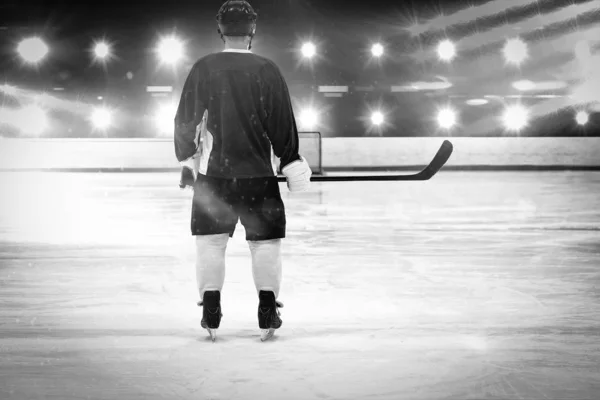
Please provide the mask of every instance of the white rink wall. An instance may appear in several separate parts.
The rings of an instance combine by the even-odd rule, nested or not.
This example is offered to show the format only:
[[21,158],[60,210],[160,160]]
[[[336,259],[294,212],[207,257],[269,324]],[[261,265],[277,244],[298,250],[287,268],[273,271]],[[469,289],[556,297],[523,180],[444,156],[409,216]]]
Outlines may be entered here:
[[[0,139],[0,170],[42,170],[46,169],[75,170],[166,170],[180,168],[175,160],[172,139],[9,139]],[[600,168],[600,138],[473,138],[457,137],[448,139],[454,144],[454,153],[446,166],[452,168],[528,168]],[[322,138],[323,169],[327,170],[422,167],[429,162],[445,138]],[[314,164],[319,153],[313,148],[302,149],[306,145],[301,144],[301,152]]]
[[125,139],[1,139],[0,144],[0,169],[146,169],[159,169],[178,168],[178,164],[175,158],[173,140]]
[[429,138],[329,138],[323,140],[323,155],[325,168],[350,168],[421,166],[428,163],[438,149],[444,139],[450,140],[454,146],[454,153],[447,163],[447,167],[505,167],[509,168],[524,167],[600,167],[600,138],[542,138],[538,137],[518,138],[491,137],[487,138],[451,137],[433,137]]

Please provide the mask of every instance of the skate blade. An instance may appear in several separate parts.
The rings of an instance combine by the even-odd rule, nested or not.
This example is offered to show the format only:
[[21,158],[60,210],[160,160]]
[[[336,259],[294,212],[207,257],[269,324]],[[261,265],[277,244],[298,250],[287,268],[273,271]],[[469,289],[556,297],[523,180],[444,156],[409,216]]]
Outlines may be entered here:
[[206,328],[212,341],[215,342],[217,338],[217,331],[216,329]]
[[269,329],[261,329],[261,341],[266,341],[270,339],[274,336],[275,330],[276,329],[271,328]]

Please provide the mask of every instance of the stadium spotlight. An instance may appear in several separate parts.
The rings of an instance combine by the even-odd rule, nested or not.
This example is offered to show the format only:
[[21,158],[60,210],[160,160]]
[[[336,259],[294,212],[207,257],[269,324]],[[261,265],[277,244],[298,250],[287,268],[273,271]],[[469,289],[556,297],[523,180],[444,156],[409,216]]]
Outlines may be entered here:
[[309,129],[313,129],[317,126],[319,118],[318,113],[312,108],[306,108],[301,111],[299,117],[302,128]]
[[515,131],[519,131],[527,125],[529,117],[527,109],[520,105],[514,105],[506,108],[502,118],[504,125],[507,130]]
[[175,65],[184,57],[184,46],[182,40],[173,35],[161,39],[156,50],[161,61],[166,64]]
[[380,57],[383,55],[384,51],[383,45],[379,43],[374,43],[371,48],[371,52],[374,57]]
[[47,129],[49,124],[47,114],[42,108],[36,105],[27,105],[17,111],[15,118],[16,126],[22,133],[38,135],[42,133]]
[[18,44],[17,48],[17,52],[25,62],[32,64],[37,64],[47,55],[49,51],[48,47],[44,41],[38,37],[33,37],[24,39]]
[[379,111],[373,111],[371,115],[371,123],[376,126],[380,126],[384,122],[384,118],[383,114]]
[[174,121],[177,110],[177,106],[173,103],[167,103],[160,106],[157,110],[155,116],[155,122],[159,132],[158,133],[162,135],[170,135],[174,133]]
[[440,60],[446,61],[450,61],[455,57],[456,53],[456,48],[454,44],[449,40],[444,40],[438,44],[437,51],[438,56]]
[[528,56],[528,47],[526,43],[519,38],[513,38],[507,40],[502,50],[505,61],[508,64],[513,64],[518,66],[526,60]]
[[94,47],[94,54],[96,59],[99,60],[105,60],[110,57],[110,46],[106,42],[100,41],[102,42],[97,42]]
[[302,45],[301,50],[303,57],[308,58],[313,58],[316,54],[316,46],[311,42],[307,42]]
[[576,115],[575,118],[577,123],[582,126],[588,123],[589,119],[589,115],[587,112],[583,111],[579,111]]
[[112,122],[112,115],[111,111],[103,107],[98,107],[100,108],[95,108],[92,112],[90,116],[90,120],[94,128],[103,131],[107,129],[111,126]]
[[437,121],[439,126],[444,129],[450,129],[456,124],[457,120],[456,112],[450,108],[444,108],[439,110],[437,116]]

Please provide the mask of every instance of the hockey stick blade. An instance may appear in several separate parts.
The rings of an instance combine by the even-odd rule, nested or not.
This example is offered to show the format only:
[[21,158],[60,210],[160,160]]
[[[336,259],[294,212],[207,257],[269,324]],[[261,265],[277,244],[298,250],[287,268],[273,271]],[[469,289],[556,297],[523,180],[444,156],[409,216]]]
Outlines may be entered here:
[[[447,162],[453,151],[453,146],[451,142],[445,139],[444,141],[432,160],[425,168],[416,174],[392,175],[374,175],[352,176],[311,176],[311,182],[330,182],[353,181],[425,181],[431,179],[445,164]],[[285,182],[285,177],[279,177],[278,180]]]

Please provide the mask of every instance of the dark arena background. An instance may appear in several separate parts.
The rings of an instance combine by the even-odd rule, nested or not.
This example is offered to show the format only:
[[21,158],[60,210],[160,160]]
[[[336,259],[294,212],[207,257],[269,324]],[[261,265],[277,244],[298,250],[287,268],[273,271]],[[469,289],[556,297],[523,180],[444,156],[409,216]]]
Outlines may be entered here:
[[[303,153],[315,175],[309,192],[291,193],[280,183],[287,214],[287,233],[283,249],[282,317],[285,322],[272,341],[261,343],[256,324],[256,298],[248,249],[241,225],[228,245],[222,324],[217,342],[212,343],[201,328],[195,277],[195,244],[189,230],[192,191],[179,189],[180,169],[173,148],[173,121],[184,82],[197,58],[223,49],[214,18],[223,1],[105,1],[99,2],[3,0],[0,13],[0,400],[67,399],[382,399],[598,400],[600,389],[600,0],[379,1],[295,0],[250,0],[259,16],[252,51],[276,62],[288,83]],[[435,175],[424,181],[380,181],[376,177],[414,174],[427,166],[445,140],[453,144],[453,154]]]

